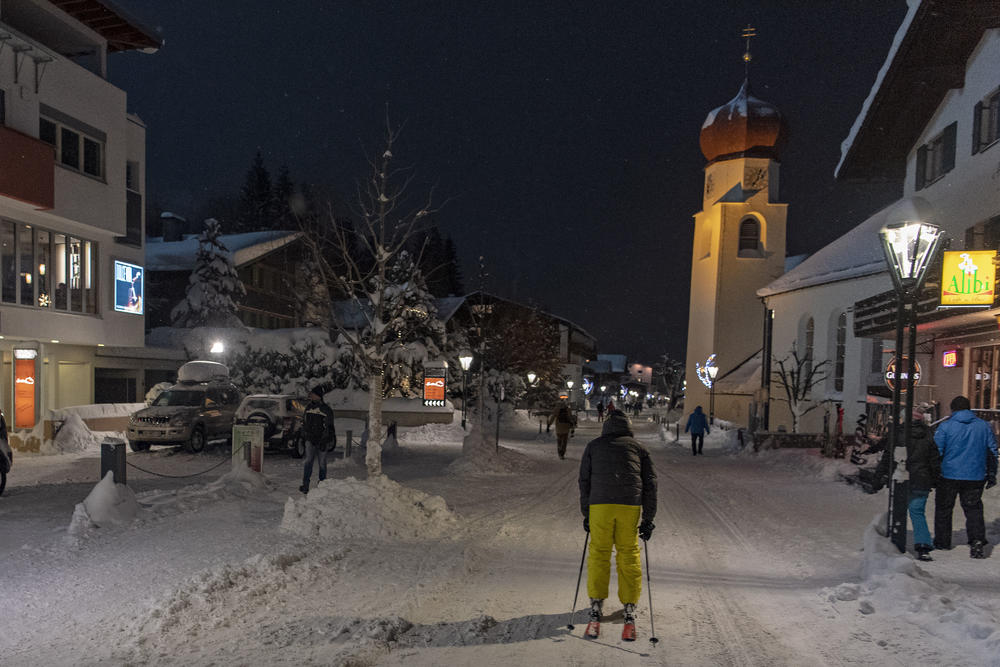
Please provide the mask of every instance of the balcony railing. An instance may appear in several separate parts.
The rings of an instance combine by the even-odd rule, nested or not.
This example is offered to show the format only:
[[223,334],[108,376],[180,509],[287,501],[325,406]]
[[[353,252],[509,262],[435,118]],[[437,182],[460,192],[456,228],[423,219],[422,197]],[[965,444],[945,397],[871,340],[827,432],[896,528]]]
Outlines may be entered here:
[[55,154],[52,146],[35,138],[21,133],[4,126],[0,126],[0,196],[6,197],[30,204],[40,209],[50,209],[54,207],[54,170]]

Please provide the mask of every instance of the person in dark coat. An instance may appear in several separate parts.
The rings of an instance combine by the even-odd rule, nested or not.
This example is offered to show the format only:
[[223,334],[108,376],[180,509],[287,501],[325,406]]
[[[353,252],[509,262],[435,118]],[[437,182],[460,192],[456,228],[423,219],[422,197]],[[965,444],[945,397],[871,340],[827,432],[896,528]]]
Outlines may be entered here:
[[[915,409],[911,415],[910,440],[906,444],[907,457],[906,468],[909,477],[908,510],[914,534],[914,549],[919,560],[932,561],[929,552],[933,549],[932,541],[925,514],[926,503],[930,492],[935,486],[940,475],[940,457],[930,429],[925,425],[923,412]],[[889,483],[892,455],[892,448],[887,446],[884,450],[875,474],[882,484]],[[891,433],[887,441],[891,442]]]
[[591,603],[591,620],[600,622],[604,599],[608,597],[612,548],[615,550],[618,576],[618,597],[625,607],[625,623],[634,623],[635,606],[640,598],[642,576],[638,538],[649,540],[655,527],[653,523],[657,507],[657,485],[656,474],[648,451],[633,435],[629,419],[622,411],[615,410],[608,413],[600,436],[586,445],[581,461],[579,476],[580,501],[584,527],[590,534],[587,587]]
[[305,440],[305,456],[302,486],[298,489],[304,494],[308,494],[314,461],[319,461],[318,478],[320,482],[326,478],[328,452],[333,451],[336,445],[336,435],[333,409],[323,401],[323,397],[332,387],[326,384],[321,384],[312,388],[308,396],[309,402],[306,407],[303,418],[302,436]]
[[556,426],[557,442],[557,454],[560,459],[564,460],[569,438],[576,425],[576,418],[566,401],[562,400],[553,410],[548,419],[549,428],[554,422]]
[[957,395],[951,403],[952,416],[938,426],[934,436],[941,458],[941,478],[938,484],[935,505],[935,549],[951,549],[952,518],[955,501],[958,497],[966,518],[966,527],[971,558],[985,558],[984,548],[987,543],[983,513],[982,491],[996,485],[998,449],[992,428],[972,412],[969,398]]
[[692,437],[692,454],[697,455],[703,453],[704,436],[710,432],[707,416],[704,415],[702,407],[699,405],[689,417],[686,424],[685,433],[690,432]]
[[604,406],[603,401],[598,401],[596,408],[599,423],[603,422],[604,414]]

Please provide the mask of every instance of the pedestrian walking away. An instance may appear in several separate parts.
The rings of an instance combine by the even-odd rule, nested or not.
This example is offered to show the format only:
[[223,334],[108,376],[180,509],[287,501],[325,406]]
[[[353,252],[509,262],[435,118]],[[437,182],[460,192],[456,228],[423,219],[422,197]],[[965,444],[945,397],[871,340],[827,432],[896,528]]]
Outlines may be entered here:
[[[940,476],[940,456],[931,432],[924,422],[924,415],[919,409],[915,409],[910,416],[910,440],[906,444],[907,453],[906,468],[909,478],[908,511],[913,529],[914,549],[919,560],[932,561],[929,552],[933,549],[932,540],[925,514],[925,508],[928,497]],[[876,477],[880,488],[890,483],[892,448],[886,446],[876,470]],[[891,432],[887,442],[892,442]]]
[[698,405],[688,419],[685,428],[685,433],[690,432],[692,437],[692,455],[701,455],[704,443],[704,436],[710,432],[707,416],[704,415],[702,407]]
[[309,401],[304,413],[302,431],[305,442],[305,457],[303,473],[303,482],[299,489],[304,494],[308,494],[314,462],[318,462],[318,481],[324,481],[327,473],[327,455],[336,447],[336,435],[333,409],[323,401],[323,396],[333,388],[328,384],[320,384],[312,388],[308,396]]
[[938,549],[950,549],[952,545],[952,519],[955,501],[958,497],[966,519],[966,529],[971,558],[985,558],[986,540],[982,498],[982,491],[996,485],[997,465],[997,445],[991,426],[974,415],[968,397],[956,396],[951,403],[952,416],[938,426],[934,439],[941,457],[941,477],[938,483],[935,505],[934,547]]
[[550,415],[548,419],[548,425],[551,426],[554,422],[556,426],[557,444],[557,452],[560,459],[564,459],[570,435],[575,427],[576,422],[576,418],[566,402],[562,400],[555,408]]
[[604,406],[603,401],[598,401],[596,408],[599,423],[603,422],[604,414]]
[[588,443],[582,456],[579,475],[580,500],[584,529],[590,533],[587,586],[591,604],[590,619],[585,636],[595,639],[598,635],[604,602],[609,593],[611,555],[614,549],[618,578],[618,598],[624,606],[625,625],[622,638],[629,641],[635,640],[635,609],[640,597],[642,585],[642,572],[638,539],[648,540],[653,533],[657,498],[657,477],[648,451],[634,436],[629,419],[622,411],[608,411],[600,437]]

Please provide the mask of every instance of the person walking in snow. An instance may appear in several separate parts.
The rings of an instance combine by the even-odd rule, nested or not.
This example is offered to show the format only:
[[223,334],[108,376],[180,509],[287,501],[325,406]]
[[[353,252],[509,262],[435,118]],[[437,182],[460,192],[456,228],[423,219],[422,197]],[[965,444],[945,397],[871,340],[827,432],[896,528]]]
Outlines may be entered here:
[[966,528],[971,558],[985,558],[984,548],[987,543],[983,512],[982,491],[996,485],[998,448],[991,426],[974,415],[968,398],[960,395],[954,398],[950,405],[952,416],[938,426],[934,439],[941,457],[941,477],[938,483],[935,506],[934,548],[948,550],[952,545],[952,516],[957,495],[966,518]]
[[596,409],[599,423],[603,422],[604,414],[604,405],[602,400],[599,400],[596,406]]
[[692,454],[697,455],[703,453],[704,436],[710,432],[708,421],[700,404],[689,417],[685,427],[685,433],[690,432],[692,437]]
[[571,431],[575,428],[575,423],[576,419],[565,400],[563,400],[557,405],[548,418],[548,427],[555,423],[556,427],[557,443],[557,452],[560,459],[564,459]]
[[308,396],[309,403],[306,407],[303,418],[302,436],[305,440],[305,456],[302,486],[298,489],[304,494],[308,494],[314,462],[318,460],[318,480],[322,481],[326,478],[328,452],[333,451],[336,445],[336,435],[333,409],[323,401],[323,397],[332,387],[327,384],[320,384],[312,388]]
[[601,436],[587,443],[582,457],[579,475],[580,500],[584,529],[590,533],[587,588],[591,603],[590,621],[600,623],[604,599],[608,597],[612,548],[616,553],[618,580],[618,596],[625,608],[625,623],[632,626],[633,638],[635,607],[640,598],[642,574],[638,538],[649,540],[652,534],[657,506],[657,478],[648,450],[634,438],[630,420],[623,412],[616,410],[608,412]]
[[[914,409],[911,416],[910,439],[906,444],[907,455],[906,464],[909,479],[908,510],[914,534],[914,549],[919,560],[932,561],[929,552],[933,549],[932,541],[925,514],[925,506],[930,492],[935,486],[940,475],[940,456],[931,432],[924,422],[924,414],[918,409]],[[876,477],[881,485],[890,484],[891,462],[894,454],[891,447],[886,447],[876,469]],[[891,443],[891,434],[886,441]]]

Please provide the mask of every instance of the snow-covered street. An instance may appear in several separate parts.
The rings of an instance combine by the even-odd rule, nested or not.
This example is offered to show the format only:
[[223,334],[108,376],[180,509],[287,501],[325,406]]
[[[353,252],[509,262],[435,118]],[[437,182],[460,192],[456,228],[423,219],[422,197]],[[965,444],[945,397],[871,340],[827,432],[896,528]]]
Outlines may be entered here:
[[[158,479],[129,468],[129,483],[143,509],[134,524],[121,528],[71,527],[75,506],[95,487],[100,463],[95,453],[19,459],[0,503],[3,617],[2,662],[13,665],[153,664],[603,665],[997,664],[997,590],[1000,556],[969,560],[960,509],[956,512],[954,549],[917,566],[911,555],[901,556],[867,527],[885,508],[886,494],[866,495],[836,479],[841,463],[821,459],[815,450],[739,451],[731,434],[713,431],[700,458],[653,422],[637,422],[637,436],[650,448],[659,476],[657,527],[648,545],[654,618],[644,575],[636,643],[620,641],[622,618],[614,581],[600,640],[582,639],[587,593],[582,583],[573,631],[566,630],[584,541],[577,488],[578,461],[585,443],[600,432],[597,422],[581,422],[564,461],[557,460],[554,440],[537,436],[538,424],[523,417],[504,426],[501,457],[487,464],[462,457],[462,432],[456,425],[400,429],[401,448],[385,458],[386,481],[368,485],[363,466],[337,458],[326,481],[304,498],[297,492],[302,462],[281,456],[266,457],[263,479],[246,471],[227,474],[228,463],[201,479]],[[131,463],[176,476],[196,472],[225,459],[221,449],[198,456],[164,450],[128,455]],[[989,541],[1000,539],[1000,499],[985,494]],[[659,644],[648,641],[654,625]]]

